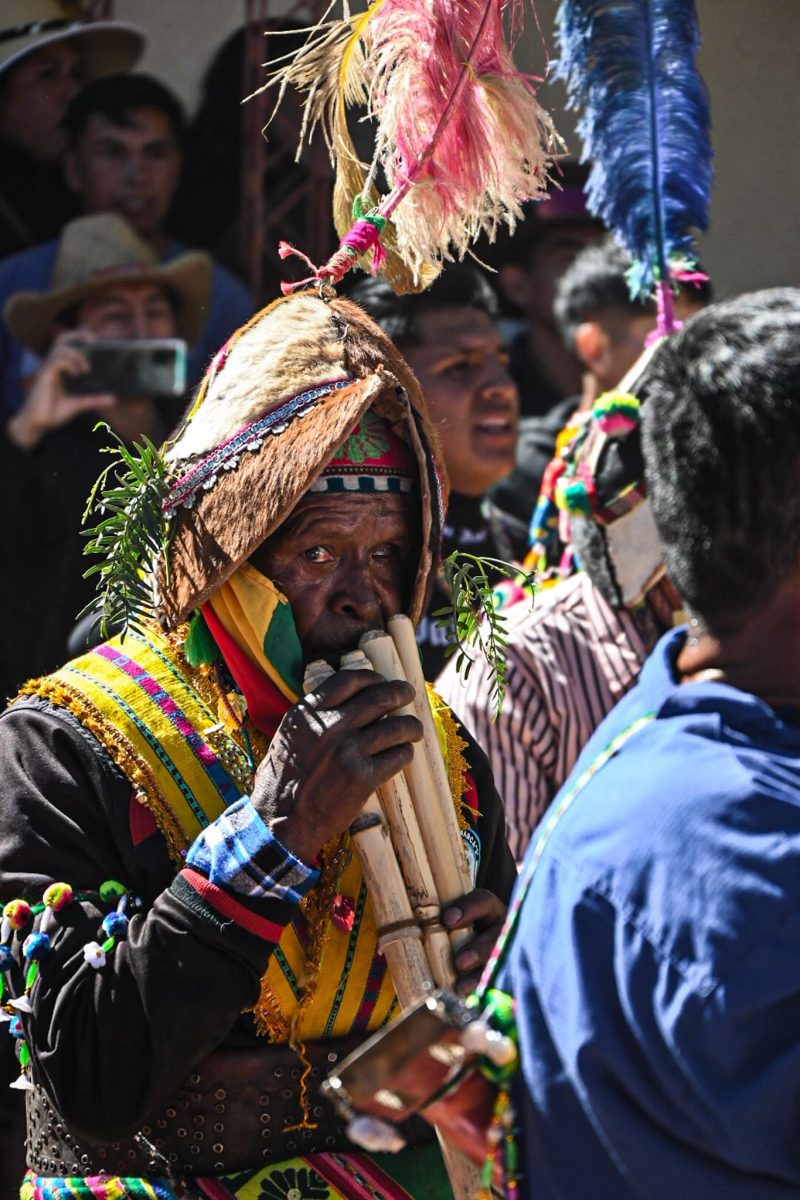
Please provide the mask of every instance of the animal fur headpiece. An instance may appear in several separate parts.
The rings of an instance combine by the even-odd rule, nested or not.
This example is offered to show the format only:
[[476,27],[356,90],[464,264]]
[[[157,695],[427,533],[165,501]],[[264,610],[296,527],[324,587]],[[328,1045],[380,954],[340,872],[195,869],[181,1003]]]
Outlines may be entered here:
[[[309,290],[274,302],[236,333],[216,356],[181,427],[161,455],[151,447],[142,448],[140,460],[128,461],[127,497],[107,491],[102,502],[107,511],[112,496],[112,519],[98,526],[90,550],[105,556],[96,569],[101,574],[105,620],[134,626],[153,606],[163,624],[174,627],[204,602],[288,516],[369,409],[386,420],[412,453],[418,471],[421,514],[421,550],[410,615],[416,621],[423,611],[432,572],[437,562],[443,514],[443,485],[434,456],[435,441],[420,384],[390,340],[355,303],[341,298],[324,299]],[[131,553],[131,540],[137,543],[138,554]]]

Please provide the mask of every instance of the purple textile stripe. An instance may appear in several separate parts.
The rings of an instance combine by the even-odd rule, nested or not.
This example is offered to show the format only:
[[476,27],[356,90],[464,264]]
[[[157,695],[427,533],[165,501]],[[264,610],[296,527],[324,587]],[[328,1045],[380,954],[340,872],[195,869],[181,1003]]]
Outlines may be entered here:
[[240,792],[210,747],[203,739],[173,699],[141,666],[118,650],[114,650],[108,643],[97,647],[95,652],[121,670],[141,688],[161,710],[185,740],[227,804],[239,798]]

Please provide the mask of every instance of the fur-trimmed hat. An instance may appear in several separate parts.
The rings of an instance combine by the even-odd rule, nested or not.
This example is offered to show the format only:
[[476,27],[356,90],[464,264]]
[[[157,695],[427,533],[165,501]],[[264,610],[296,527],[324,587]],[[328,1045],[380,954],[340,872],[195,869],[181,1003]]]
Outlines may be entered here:
[[369,409],[385,419],[410,450],[418,470],[421,517],[420,557],[410,614],[415,621],[421,616],[438,556],[444,506],[443,483],[435,457],[435,439],[419,383],[393,344],[358,306],[343,298],[324,299],[314,292],[303,292],[277,301],[252,318],[218,353],[184,422],[165,449],[160,468],[160,501],[166,525],[159,562],[149,564],[155,575],[157,612],[164,625],[175,626],[207,599],[283,521],[336,454],[346,437]]

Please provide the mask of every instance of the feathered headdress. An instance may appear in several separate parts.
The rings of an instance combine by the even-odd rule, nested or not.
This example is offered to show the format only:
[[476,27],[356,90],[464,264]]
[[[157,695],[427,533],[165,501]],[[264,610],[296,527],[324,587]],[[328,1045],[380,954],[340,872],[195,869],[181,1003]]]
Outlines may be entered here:
[[[518,29],[523,0],[372,0],[366,11],[351,15],[347,2],[342,20],[324,20],[313,29],[303,50],[273,73],[265,86],[280,85],[279,100],[289,85],[306,95],[301,143],[321,123],[335,169],[334,219],[342,244],[328,264],[314,271],[311,279],[337,281],[354,262],[372,251],[371,269],[384,269],[395,291],[421,290],[435,279],[445,259],[461,257],[482,230],[492,238],[501,222],[513,227],[525,201],[544,196],[552,154],[562,146],[548,114],[538,105],[532,80],[515,69],[503,22],[509,15],[513,34]],[[348,127],[347,110],[358,105],[375,124],[375,150],[369,166],[358,157]],[[389,190],[381,198],[376,181],[381,173]],[[284,244],[282,256],[298,252]]]
[[635,263],[630,276],[633,295],[648,295],[655,289],[659,307],[658,333],[671,332],[674,327],[670,278],[690,278],[695,268],[693,230],[706,230],[712,177],[709,109],[706,91],[695,64],[699,35],[693,0],[562,0],[556,21],[559,56],[554,75],[566,82],[571,107],[581,112],[578,128],[583,144],[583,160],[592,162],[587,189],[588,205],[625,246]]

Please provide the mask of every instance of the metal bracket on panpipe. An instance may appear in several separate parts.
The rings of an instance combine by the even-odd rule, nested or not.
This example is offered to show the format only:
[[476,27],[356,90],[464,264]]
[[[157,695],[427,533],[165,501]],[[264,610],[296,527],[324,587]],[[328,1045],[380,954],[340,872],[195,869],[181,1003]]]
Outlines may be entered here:
[[[445,774],[446,797],[437,785],[431,759],[442,757],[427,699],[424,680],[415,686],[415,701],[397,710],[399,714],[417,716],[422,722],[424,732],[426,722],[420,714],[427,708],[434,743],[427,746],[425,740],[414,745],[412,762],[404,771],[440,904],[444,906],[457,900],[472,888],[463,852],[463,845],[452,798]],[[377,671],[389,680],[407,679],[398,651],[391,635],[380,631],[369,631],[361,639],[359,644]],[[450,933],[452,945],[456,949],[470,938],[471,930],[465,929]]]

